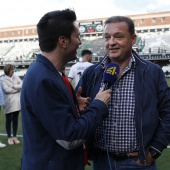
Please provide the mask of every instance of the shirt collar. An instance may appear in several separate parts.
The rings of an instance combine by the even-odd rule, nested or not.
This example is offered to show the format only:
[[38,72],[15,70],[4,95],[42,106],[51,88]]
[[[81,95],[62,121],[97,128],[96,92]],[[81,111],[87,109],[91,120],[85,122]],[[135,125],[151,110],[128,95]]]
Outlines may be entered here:
[[[102,61],[101,60],[101,64],[102,68],[106,68],[107,65],[111,62],[109,57],[107,56],[109,55],[105,55]],[[134,56],[132,53],[132,56],[127,67],[130,68],[135,67],[135,65],[136,61]]]

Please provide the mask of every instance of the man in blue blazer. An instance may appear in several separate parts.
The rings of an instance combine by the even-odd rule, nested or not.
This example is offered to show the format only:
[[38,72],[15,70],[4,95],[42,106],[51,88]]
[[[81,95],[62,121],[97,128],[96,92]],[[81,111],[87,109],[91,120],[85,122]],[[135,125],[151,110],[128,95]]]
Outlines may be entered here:
[[[107,91],[100,90],[88,108],[86,110],[85,108],[88,104],[89,98],[80,98],[81,87],[79,91],[79,95],[76,96],[73,89],[62,72],[65,65],[70,61],[76,59],[77,51],[78,48],[81,43],[79,30],[75,22],[76,20],[76,16],[75,12],[69,9],[58,11],[53,11],[46,14],[42,17],[37,25],[39,40],[39,44],[42,54],[37,55],[36,60],[29,68],[24,78],[21,94],[21,107],[22,117],[23,139],[23,149],[21,169],[24,170],[68,170],[72,169],[77,170],[84,170],[84,149],[83,149],[85,141],[89,138],[96,128],[108,114],[107,106],[109,103],[111,90],[105,90]],[[84,107],[83,113],[79,111],[83,109]]]

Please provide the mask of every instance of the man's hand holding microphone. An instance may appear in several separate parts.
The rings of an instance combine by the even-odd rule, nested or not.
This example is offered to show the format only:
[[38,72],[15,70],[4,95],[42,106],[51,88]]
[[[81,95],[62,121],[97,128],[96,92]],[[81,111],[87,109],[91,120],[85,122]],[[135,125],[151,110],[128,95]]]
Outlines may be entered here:
[[[119,73],[119,65],[118,65],[114,63],[110,63],[106,68],[106,69],[103,75],[103,80],[104,84],[103,88],[100,89],[95,98],[96,99],[103,101],[106,105],[108,105],[110,101],[111,94],[111,90],[110,87],[114,84],[117,79],[117,77]],[[79,105],[80,111],[84,111],[88,106],[90,104],[90,100],[91,100],[89,97],[85,98],[81,97],[82,89],[80,86],[77,93],[77,98]]]
[[103,78],[104,86],[98,93],[95,98],[96,99],[98,99],[102,101],[107,105],[109,104],[111,95],[111,91],[110,87],[116,82],[118,74],[119,74],[119,65],[118,65],[114,63],[110,63],[106,68],[105,73],[104,71]]

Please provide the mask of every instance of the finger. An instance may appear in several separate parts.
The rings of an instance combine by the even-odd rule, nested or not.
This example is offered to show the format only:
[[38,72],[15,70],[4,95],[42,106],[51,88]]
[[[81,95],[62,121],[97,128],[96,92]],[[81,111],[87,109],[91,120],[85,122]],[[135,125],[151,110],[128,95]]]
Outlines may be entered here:
[[80,96],[82,92],[82,88],[81,85],[78,89],[77,94],[75,95]]
[[90,103],[86,101],[85,104],[86,105],[88,106]]
[[88,96],[87,99],[90,103],[91,99],[90,96],[89,98]]
[[109,94],[113,91],[111,89],[106,89],[108,90],[105,90],[107,94],[108,92]]
[[103,87],[99,90],[100,92],[104,91],[104,87]]

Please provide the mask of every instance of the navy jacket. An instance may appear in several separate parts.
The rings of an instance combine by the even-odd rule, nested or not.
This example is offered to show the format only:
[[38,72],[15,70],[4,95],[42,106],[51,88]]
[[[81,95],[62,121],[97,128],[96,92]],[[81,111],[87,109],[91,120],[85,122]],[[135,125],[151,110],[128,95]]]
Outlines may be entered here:
[[[137,136],[139,140],[140,148],[140,153],[139,157],[142,162],[145,160],[145,156],[150,146],[157,148],[161,152],[170,142],[170,89],[167,84],[164,74],[161,68],[157,65],[151,62],[142,59],[133,51],[134,56],[136,61],[135,72],[134,88],[135,96],[135,104],[136,124]],[[91,97],[93,101],[93,99],[100,88],[100,84],[102,80],[104,69],[100,63],[94,65],[87,68],[84,72],[76,88],[76,91],[79,86],[82,86],[83,91],[81,95],[85,97],[87,96]]]
[[108,110],[106,105],[101,100],[94,100],[88,109],[84,112],[82,116],[78,118],[75,104],[66,86],[59,73],[48,59],[41,55],[38,55],[36,60],[29,68],[24,79],[21,94],[21,107],[22,117],[23,139],[23,149],[21,170],[68,170],[72,169],[77,170],[84,170],[83,155],[83,144],[101,121],[108,115]]

